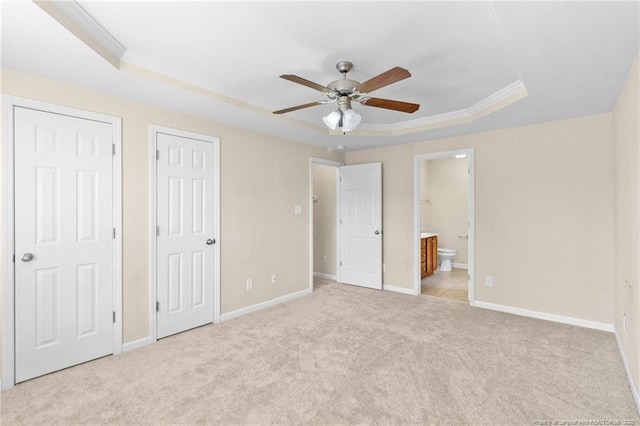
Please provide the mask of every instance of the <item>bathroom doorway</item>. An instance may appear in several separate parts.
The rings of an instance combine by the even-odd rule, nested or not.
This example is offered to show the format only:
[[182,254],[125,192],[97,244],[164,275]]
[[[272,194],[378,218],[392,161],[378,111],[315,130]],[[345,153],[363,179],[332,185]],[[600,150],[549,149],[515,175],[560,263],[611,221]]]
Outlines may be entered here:
[[473,224],[474,220],[473,175],[473,149],[460,150],[416,155],[414,159],[414,247],[415,251],[414,274],[414,293],[474,304],[474,251]]

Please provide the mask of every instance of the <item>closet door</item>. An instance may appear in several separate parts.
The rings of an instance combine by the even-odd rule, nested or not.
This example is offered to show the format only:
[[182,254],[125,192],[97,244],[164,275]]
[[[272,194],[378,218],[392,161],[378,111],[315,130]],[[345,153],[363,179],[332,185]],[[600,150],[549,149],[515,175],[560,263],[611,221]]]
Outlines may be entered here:
[[15,193],[15,381],[19,382],[113,353],[114,320],[113,240],[113,162],[112,155],[113,133],[112,124],[20,107],[14,107]]

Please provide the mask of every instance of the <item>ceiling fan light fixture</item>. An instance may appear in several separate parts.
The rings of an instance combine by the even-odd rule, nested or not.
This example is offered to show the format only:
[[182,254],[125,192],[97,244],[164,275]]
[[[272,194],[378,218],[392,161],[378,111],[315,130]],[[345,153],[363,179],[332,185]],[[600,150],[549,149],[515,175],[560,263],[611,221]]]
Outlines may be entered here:
[[340,120],[341,116],[341,111],[339,110],[335,110],[328,114],[327,116],[323,117],[323,121],[327,127],[331,129],[331,130],[335,130]]
[[343,132],[348,132],[353,130],[360,124],[361,120],[361,116],[352,109],[348,109],[343,112],[343,124],[341,128]]

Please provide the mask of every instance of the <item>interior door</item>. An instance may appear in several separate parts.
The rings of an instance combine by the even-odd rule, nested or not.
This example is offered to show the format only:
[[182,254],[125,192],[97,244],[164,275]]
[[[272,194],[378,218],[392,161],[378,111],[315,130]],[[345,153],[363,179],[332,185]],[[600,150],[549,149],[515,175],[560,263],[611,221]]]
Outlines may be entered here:
[[112,252],[113,246],[112,125],[95,121],[24,108],[16,107],[14,141],[15,165],[15,375],[18,382],[113,353],[113,297]]
[[157,272],[157,338],[163,337],[213,322],[214,314],[213,288],[214,272],[213,246],[214,242],[213,227],[214,192],[213,143],[158,132],[156,144],[158,150],[157,179]]
[[340,235],[340,276],[343,283],[350,284],[382,290],[382,163],[366,164],[344,166],[340,167]]

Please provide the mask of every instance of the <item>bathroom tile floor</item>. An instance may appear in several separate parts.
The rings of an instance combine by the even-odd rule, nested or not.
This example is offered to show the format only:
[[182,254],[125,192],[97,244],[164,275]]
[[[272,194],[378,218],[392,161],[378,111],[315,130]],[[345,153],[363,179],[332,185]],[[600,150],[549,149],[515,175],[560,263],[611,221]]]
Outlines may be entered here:
[[468,271],[464,269],[453,268],[451,272],[445,272],[437,270],[432,275],[422,279],[421,284],[422,294],[432,296],[468,303],[468,288],[467,277]]

